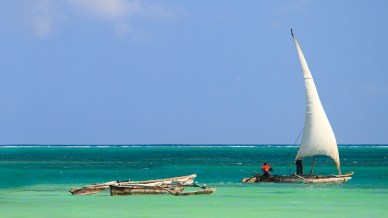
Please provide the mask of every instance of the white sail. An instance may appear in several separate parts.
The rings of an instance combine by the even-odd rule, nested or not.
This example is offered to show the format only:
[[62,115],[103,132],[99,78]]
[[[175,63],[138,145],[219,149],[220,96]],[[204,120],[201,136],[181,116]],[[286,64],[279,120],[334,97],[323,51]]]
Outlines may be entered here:
[[304,130],[302,140],[298,151],[295,160],[306,157],[310,157],[318,155],[324,155],[330,157],[335,163],[339,173],[341,175],[338,149],[335,136],[331,126],[322,105],[316,89],[315,84],[301,49],[294,35],[292,34],[299,56],[303,72],[306,91],[306,113]]

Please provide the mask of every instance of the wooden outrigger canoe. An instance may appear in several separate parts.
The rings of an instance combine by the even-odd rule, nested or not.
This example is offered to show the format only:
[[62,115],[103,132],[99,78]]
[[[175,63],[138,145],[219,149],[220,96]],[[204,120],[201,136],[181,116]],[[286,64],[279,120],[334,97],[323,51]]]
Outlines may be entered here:
[[[159,184],[151,184],[153,185],[145,184],[119,185],[110,185],[110,190],[111,196],[126,195],[148,195],[169,194],[179,196],[200,195],[211,194],[217,190],[214,188],[203,186],[197,184],[187,185],[178,184],[174,183],[170,184],[165,184],[161,183]],[[202,190],[196,190],[184,192],[185,187],[198,187]]]
[[156,186],[162,184],[170,184],[174,183],[184,185],[189,185],[194,183],[194,179],[196,178],[196,174],[191,174],[191,175],[176,177],[169,178],[165,179],[152,180],[140,181],[113,181],[104,183],[87,185],[80,188],[73,188],[68,191],[74,195],[84,195],[93,194],[109,189],[110,186],[129,185],[145,185]]
[[111,196],[128,195],[149,195],[166,194],[178,192],[183,191],[184,187],[184,186],[173,184],[155,184],[150,185],[146,184],[129,184],[127,185],[110,185],[110,192]]
[[254,176],[249,178],[244,178],[241,182],[250,183],[264,182],[283,183],[297,183],[314,184],[318,184],[322,183],[327,184],[333,184],[342,183],[348,181],[352,178],[353,172],[351,172],[341,175],[322,176],[320,175],[308,175],[304,176],[294,175],[275,175],[268,177],[264,177],[257,175]]

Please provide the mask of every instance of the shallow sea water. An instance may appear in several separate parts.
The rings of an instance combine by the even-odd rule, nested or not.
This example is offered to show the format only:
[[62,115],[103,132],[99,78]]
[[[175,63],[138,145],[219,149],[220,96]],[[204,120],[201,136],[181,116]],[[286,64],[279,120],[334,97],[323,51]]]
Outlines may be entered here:
[[[388,146],[340,146],[342,172],[355,171],[353,179],[347,183],[338,185],[272,184],[243,184],[239,182],[243,177],[249,177],[253,171],[258,170],[263,161],[268,162],[274,167],[276,174],[285,174],[289,171],[296,149],[289,146],[215,146],[211,147],[187,146],[182,147],[170,146],[135,147],[4,147],[0,148],[0,217],[8,218],[15,217],[248,217],[388,217]],[[108,191],[88,196],[73,196],[67,191],[73,187],[78,187],[88,183],[104,182],[119,179],[143,180],[192,174],[197,173],[197,182],[217,187],[217,191],[212,195],[179,197],[167,195],[149,196],[110,196]],[[316,173],[336,173],[331,161],[321,156],[317,161]],[[309,160],[305,160],[305,173],[308,169]],[[294,172],[293,166],[290,173]]]

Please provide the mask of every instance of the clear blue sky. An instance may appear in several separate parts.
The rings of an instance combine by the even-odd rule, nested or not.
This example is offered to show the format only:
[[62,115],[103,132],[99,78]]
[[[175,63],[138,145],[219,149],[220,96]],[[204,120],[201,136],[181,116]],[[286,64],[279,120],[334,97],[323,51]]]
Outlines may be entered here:
[[339,143],[388,143],[388,1],[321,0],[271,1],[201,0],[197,1],[165,0],[136,1],[128,0],[3,0],[0,4],[0,144],[130,144],[167,143],[266,144],[293,143],[304,125],[305,111],[305,92],[300,64],[290,32],[292,28],[304,52],[315,80],[322,102]]

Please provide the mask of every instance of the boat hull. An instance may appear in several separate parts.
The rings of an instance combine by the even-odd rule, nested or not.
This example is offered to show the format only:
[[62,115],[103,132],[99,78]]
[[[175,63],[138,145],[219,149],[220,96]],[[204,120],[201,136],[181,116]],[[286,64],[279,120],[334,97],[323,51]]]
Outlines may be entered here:
[[154,186],[150,185],[142,185],[138,184],[140,185],[111,185],[110,188],[110,192],[111,196],[130,195],[150,195],[169,194],[183,191],[184,187],[185,186],[173,185],[160,185]]
[[[84,186],[80,188],[73,188],[68,191],[74,195],[84,195],[93,194],[109,189],[109,185],[120,184],[116,181],[110,181],[112,182],[108,182],[99,184],[92,184]],[[122,182],[125,183],[127,182]]]
[[295,183],[316,184],[336,184],[345,182],[349,181],[352,177],[348,176],[320,176],[318,175],[308,176],[286,175],[274,175],[267,178],[263,177],[257,177],[245,178],[241,181],[244,183],[259,183],[263,182],[268,183],[268,182],[273,183]]
[[275,175],[267,178],[262,176],[258,177],[257,176],[249,178],[243,178],[242,182],[245,183],[257,183],[261,182],[280,183],[302,183],[303,181],[304,180],[300,178],[293,175],[288,176],[284,175]]
[[105,190],[109,188],[109,186],[94,187],[90,187],[84,186],[86,187],[78,188],[73,188],[68,191],[74,195],[85,195],[98,193]]

